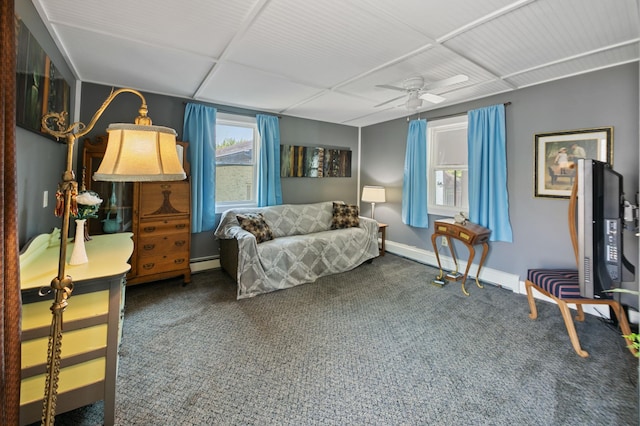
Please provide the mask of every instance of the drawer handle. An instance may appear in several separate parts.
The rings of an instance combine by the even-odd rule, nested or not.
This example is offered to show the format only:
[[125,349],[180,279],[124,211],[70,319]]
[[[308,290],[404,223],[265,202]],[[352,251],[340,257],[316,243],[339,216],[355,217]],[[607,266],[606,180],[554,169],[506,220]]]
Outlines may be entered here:
[[175,259],[174,262],[176,264],[180,264],[184,263],[185,259],[181,258],[182,259]]
[[153,232],[157,229],[156,228],[155,226],[147,226],[149,227],[145,227],[144,230],[146,232]]
[[183,247],[186,243],[186,241],[184,240],[178,240],[180,241],[176,241],[175,244],[176,247]]
[[143,265],[143,268],[147,270],[153,269],[153,268],[155,265],[155,263],[148,263]]
[[186,224],[182,223],[180,224],[176,224],[176,229],[184,229],[186,226]]
[[143,247],[143,249],[149,251],[149,250],[153,250],[155,248],[155,244],[145,244]]
[[167,189],[171,188],[171,184],[162,184],[160,185],[162,189]]

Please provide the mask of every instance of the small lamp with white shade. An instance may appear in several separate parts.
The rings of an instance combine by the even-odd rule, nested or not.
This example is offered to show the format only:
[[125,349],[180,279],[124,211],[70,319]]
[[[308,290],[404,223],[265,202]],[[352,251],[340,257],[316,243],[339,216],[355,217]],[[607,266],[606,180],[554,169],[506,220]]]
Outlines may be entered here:
[[364,202],[370,202],[372,207],[371,208],[371,218],[374,219],[375,209],[375,204],[378,203],[386,202],[385,188],[381,186],[370,186],[366,185],[363,187],[361,200]]

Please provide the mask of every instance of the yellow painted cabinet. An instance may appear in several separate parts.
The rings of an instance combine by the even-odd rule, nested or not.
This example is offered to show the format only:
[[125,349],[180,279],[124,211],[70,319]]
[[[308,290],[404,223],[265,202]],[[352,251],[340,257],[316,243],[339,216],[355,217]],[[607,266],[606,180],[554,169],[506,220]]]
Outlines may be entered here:
[[[63,331],[60,370],[56,412],[61,413],[104,399],[105,424],[110,425],[114,423],[118,349],[121,331],[125,276],[129,268],[128,260],[133,250],[132,233],[94,236],[86,245],[89,262],[83,265],[67,266],[67,274],[74,279],[74,289],[63,316]],[[20,423],[24,425],[39,421],[42,415],[46,370],[49,329],[52,315],[50,309],[53,296],[39,296],[40,287],[49,287],[50,280],[57,275],[58,242],[59,232],[40,235],[30,243],[20,256],[22,300],[22,369]],[[68,253],[73,249],[71,243]]]

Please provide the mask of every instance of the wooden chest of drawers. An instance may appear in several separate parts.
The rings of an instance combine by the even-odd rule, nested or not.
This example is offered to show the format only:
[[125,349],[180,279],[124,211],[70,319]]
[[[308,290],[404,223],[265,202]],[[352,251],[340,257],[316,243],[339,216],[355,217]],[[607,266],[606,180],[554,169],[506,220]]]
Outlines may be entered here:
[[[190,245],[191,241],[190,202],[190,181],[183,181],[155,182],[101,182],[91,179],[103,159],[107,143],[107,136],[97,136],[94,140],[84,139],[83,162],[84,167],[82,184],[86,189],[96,191],[103,200],[97,218],[89,220],[89,235],[96,235],[111,232],[133,232],[134,250],[130,261],[132,270],[127,275],[127,284],[129,285],[176,277],[183,275],[185,283],[190,282]],[[179,153],[185,171],[189,177],[190,166],[186,157],[187,143],[178,141]],[[110,220],[116,226],[112,229],[105,229]]]
[[133,231],[135,236],[134,241],[136,247],[132,264],[132,270],[126,282],[130,285],[183,275],[185,283],[190,281],[190,239],[191,235],[190,226],[190,186],[188,181],[176,182],[146,182],[137,184],[134,189]]

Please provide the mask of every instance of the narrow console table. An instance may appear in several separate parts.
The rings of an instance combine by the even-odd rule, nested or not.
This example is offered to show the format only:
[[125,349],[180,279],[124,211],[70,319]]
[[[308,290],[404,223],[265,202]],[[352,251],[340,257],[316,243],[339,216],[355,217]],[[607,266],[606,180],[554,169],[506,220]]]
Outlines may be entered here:
[[[62,355],[56,409],[58,414],[104,399],[104,425],[114,425],[118,347],[121,333],[125,277],[130,268],[128,261],[133,251],[132,233],[114,234],[93,236],[91,241],[85,242],[89,262],[81,265],[67,265],[66,273],[74,280],[74,289],[63,317]],[[49,330],[52,316],[50,309],[54,294],[39,296],[39,288],[48,288],[52,279],[57,276],[60,231],[56,229],[53,233],[39,235],[29,243],[20,256],[21,291],[23,303],[22,314],[22,372],[20,410],[20,424],[24,425],[39,421],[42,416]],[[69,257],[74,245],[70,242],[67,252]]]
[[[475,279],[476,284],[479,288],[483,288],[478,278],[489,248],[488,242],[491,230],[482,226],[467,221],[463,224],[456,222],[452,219],[435,220],[435,230],[431,237],[432,243],[440,271],[434,283],[440,285],[444,285],[446,280],[455,281],[462,280],[462,291],[465,295],[469,295],[465,287],[466,279],[475,255],[474,245],[482,245],[483,249]],[[437,243],[437,237],[446,238],[449,249],[455,265],[455,271],[445,274],[442,268]],[[451,238],[461,241],[469,249],[469,257],[464,275],[461,275],[458,271],[458,265],[453,245],[451,243]]]

